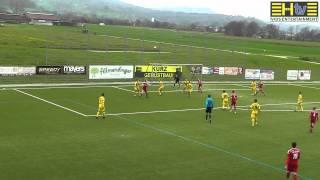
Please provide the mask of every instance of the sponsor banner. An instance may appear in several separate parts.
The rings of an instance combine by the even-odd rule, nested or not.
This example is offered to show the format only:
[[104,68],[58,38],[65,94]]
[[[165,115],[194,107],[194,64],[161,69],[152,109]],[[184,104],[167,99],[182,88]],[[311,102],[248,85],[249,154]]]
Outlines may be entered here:
[[245,79],[250,80],[259,80],[260,78],[260,69],[246,69],[245,72]]
[[225,75],[225,68],[223,67],[218,67],[219,71],[218,69],[218,74],[221,75]]
[[204,75],[208,75],[213,74],[213,70],[214,71],[212,67],[202,67],[202,74]]
[[133,73],[134,67],[131,65],[90,65],[89,68],[89,79],[132,79],[133,77]]
[[67,65],[63,67],[63,74],[86,74],[86,66],[77,66]]
[[297,70],[288,70],[287,73],[287,80],[298,80],[298,75],[299,71]]
[[260,73],[260,80],[274,80],[274,71],[272,70],[261,70]]
[[136,72],[135,75],[135,77],[144,78],[174,78],[176,73],[164,73],[158,72],[160,73],[154,72],[155,73],[140,72]]
[[23,76],[32,75],[36,74],[36,67],[20,67],[15,66],[11,67],[0,67],[0,76]]
[[243,69],[240,67],[216,67],[210,68],[211,70],[209,71],[209,67],[206,67],[201,70],[203,71],[207,71],[202,74],[208,74],[210,71],[210,74],[227,75],[241,75],[243,73]]
[[194,65],[196,66],[191,66],[190,73],[193,74],[202,74],[202,66],[200,65]]
[[224,67],[224,74],[227,75],[241,75],[243,73],[243,69],[240,67]]
[[135,67],[135,77],[146,78],[173,78],[178,72],[181,76],[182,70],[182,66],[161,66],[155,65],[157,66],[151,65],[138,65],[136,66]]
[[213,67],[213,74],[219,74],[220,72],[220,68],[218,67]]
[[287,73],[287,80],[310,80],[311,78],[311,71],[309,70],[288,70]]
[[63,66],[37,66],[36,69],[36,74],[43,75],[58,75],[63,73]]
[[135,72],[145,72],[162,73],[174,73],[180,71],[178,72],[182,72],[182,66],[171,66],[155,65],[139,65],[135,66]]
[[311,71],[309,70],[299,70],[298,77],[299,80],[310,80],[311,78]]

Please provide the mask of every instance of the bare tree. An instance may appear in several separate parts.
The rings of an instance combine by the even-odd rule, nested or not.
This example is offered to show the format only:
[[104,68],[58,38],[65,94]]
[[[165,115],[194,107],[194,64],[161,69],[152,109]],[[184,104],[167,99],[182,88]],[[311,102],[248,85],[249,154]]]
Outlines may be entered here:
[[292,40],[293,40],[295,34],[294,31],[294,26],[290,26],[288,30],[289,39]]
[[266,38],[272,39],[276,39],[279,38],[280,33],[279,28],[279,27],[273,24],[270,24],[266,25],[263,29],[265,30],[266,34]]
[[259,30],[260,30],[260,26],[254,21],[250,22],[246,27],[246,36],[251,37],[252,37],[258,34]]

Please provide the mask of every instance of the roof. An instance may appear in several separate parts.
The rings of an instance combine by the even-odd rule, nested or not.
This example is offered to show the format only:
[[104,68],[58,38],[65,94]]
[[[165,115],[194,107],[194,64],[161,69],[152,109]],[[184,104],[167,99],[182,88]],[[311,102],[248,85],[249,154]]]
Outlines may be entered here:
[[0,20],[11,21],[26,21],[26,17],[22,15],[17,14],[1,13],[0,14]]
[[60,21],[60,18],[53,14],[41,13],[34,13],[28,12],[27,11],[26,16],[29,19],[36,20],[40,20],[55,21]]

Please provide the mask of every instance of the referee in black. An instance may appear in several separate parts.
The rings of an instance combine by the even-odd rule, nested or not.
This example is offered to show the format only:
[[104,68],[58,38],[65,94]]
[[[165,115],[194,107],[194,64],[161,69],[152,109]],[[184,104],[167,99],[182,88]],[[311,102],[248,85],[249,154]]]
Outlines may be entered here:
[[180,89],[180,76],[179,72],[176,72],[174,76],[174,82],[175,80],[174,87],[176,86],[177,83]]

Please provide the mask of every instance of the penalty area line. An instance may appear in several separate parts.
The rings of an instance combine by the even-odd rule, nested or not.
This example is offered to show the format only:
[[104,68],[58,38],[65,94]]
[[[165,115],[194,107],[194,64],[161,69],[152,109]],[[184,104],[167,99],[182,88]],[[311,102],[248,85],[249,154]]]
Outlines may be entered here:
[[82,116],[86,117],[88,116],[84,114],[79,112],[63,106],[52,102],[39,97],[25,92],[17,89],[14,89],[15,91],[28,96],[41,101],[44,102],[45,102],[52,105],[60,108],[74,113]]
[[116,86],[112,86],[113,88],[118,89],[120,90],[129,92],[134,93],[134,91],[132,90],[127,89]]
[[[179,112],[196,111],[200,111],[206,109],[204,108],[193,108],[189,109],[182,109],[164,110],[149,111],[141,112],[135,112],[117,113],[112,113],[108,114],[107,112],[106,116],[112,116],[131,115],[147,114],[166,113]],[[265,109],[267,110],[261,110],[263,113],[263,111],[278,112],[286,112],[295,111],[292,109],[270,109],[271,110]],[[274,106],[289,105],[293,105],[297,103],[279,103],[277,104],[265,104],[261,105],[262,107],[265,106]],[[249,105],[244,105],[246,106],[237,106],[237,109],[240,110],[247,111],[251,109],[248,109]],[[320,102],[306,102],[302,104],[320,104]],[[217,108],[213,108],[213,110],[222,109],[222,107],[215,107]],[[94,117],[97,115],[85,115],[88,117]],[[306,109],[305,111],[307,111]]]
[[[250,162],[254,164],[280,172],[284,173],[288,172],[286,170],[267,163],[257,160],[253,159],[239,153],[228,150],[223,148],[216,145],[210,144],[205,143],[190,137],[183,136],[173,132],[143,123],[120,116],[117,116],[117,118],[124,120],[132,124],[148,129],[150,129],[165,135],[175,137],[184,141],[187,142],[201,146],[205,148],[220,152],[246,161]],[[299,174],[296,175],[302,179],[308,180],[312,180],[312,178],[311,177],[307,177],[303,175]]]

